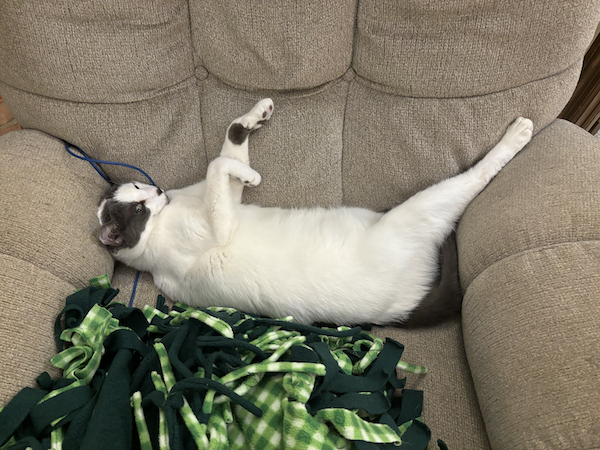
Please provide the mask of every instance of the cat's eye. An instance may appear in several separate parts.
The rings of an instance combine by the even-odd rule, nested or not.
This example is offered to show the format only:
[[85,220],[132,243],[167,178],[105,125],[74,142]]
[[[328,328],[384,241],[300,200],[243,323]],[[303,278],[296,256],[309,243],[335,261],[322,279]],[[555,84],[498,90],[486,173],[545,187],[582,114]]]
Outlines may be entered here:
[[138,186],[134,184],[134,186],[137,190],[138,189],[140,188]]
[[141,212],[142,210],[143,209],[141,204],[137,204],[135,208],[135,212],[136,214]]

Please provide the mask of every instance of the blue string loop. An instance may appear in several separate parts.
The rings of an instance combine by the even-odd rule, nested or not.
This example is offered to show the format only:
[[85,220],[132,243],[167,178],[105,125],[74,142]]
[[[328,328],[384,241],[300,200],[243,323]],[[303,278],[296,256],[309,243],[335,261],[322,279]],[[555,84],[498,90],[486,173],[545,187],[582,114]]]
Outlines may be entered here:
[[[124,163],[101,160],[91,158],[82,150],[76,146],[65,142],[65,149],[68,153],[77,158],[86,161],[91,164],[94,169],[107,181],[112,184],[115,184],[102,170],[97,164],[117,165],[129,168],[136,170],[141,173],[147,178],[151,185],[156,186],[155,182],[152,179],[146,172],[139,168],[135,166],[128,164]],[[74,148],[81,154],[79,155],[70,150],[70,146]]]

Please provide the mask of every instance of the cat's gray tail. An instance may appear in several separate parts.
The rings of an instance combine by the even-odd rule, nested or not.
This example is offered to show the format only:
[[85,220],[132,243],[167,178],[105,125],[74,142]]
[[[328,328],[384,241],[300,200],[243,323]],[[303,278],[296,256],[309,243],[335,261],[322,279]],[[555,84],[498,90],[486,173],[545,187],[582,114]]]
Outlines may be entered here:
[[414,309],[406,320],[401,323],[397,323],[398,326],[410,328],[436,325],[450,318],[458,315],[461,310],[463,295],[459,280],[458,261],[458,256],[455,231],[453,231],[446,239],[440,249],[441,274],[431,290],[421,302],[418,307]]

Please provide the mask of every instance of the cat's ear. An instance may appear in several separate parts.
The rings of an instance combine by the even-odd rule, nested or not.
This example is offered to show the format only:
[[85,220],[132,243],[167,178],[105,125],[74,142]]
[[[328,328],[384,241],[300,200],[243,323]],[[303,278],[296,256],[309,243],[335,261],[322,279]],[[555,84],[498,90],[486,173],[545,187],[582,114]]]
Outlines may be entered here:
[[123,238],[120,234],[118,224],[114,220],[109,222],[102,226],[99,237],[100,241],[105,245],[113,247],[119,247],[123,242]]

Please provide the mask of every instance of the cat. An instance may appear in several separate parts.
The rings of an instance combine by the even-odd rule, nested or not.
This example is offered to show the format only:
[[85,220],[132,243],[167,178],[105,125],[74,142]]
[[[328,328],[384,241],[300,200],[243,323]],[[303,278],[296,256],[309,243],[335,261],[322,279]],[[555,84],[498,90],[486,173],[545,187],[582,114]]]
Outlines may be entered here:
[[[115,258],[133,268],[151,273],[155,284],[167,297],[197,307],[219,306],[230,307],[252,314],[278,318],[292,316],[296,322],[307,324],[316,322],[343,325],[370,323],[418,326],[439,323],[447,315],[459,310],[462,298],[458,278],[456,245],[454,241],[453,228],[467,206],[488,184],[491,180],[531,139],[533,128],[531,120],[520,117],[513,122],[497,145],[469,170],[425,189],[384,214],[356,207],[291,209],[241,204],[243,188],[259,185],[262,176],[249,166],[248,136],[272,117],[273,101],[263,98],[246,114],[229,124],[220,156],[209,163],[205,180],[185,188],[165,192],[156,187],[136,182],[113,186],[102,199],[97,213],[101,228],[99,238],[112,252]],[[440,257],[442,268],[439,276]]]

